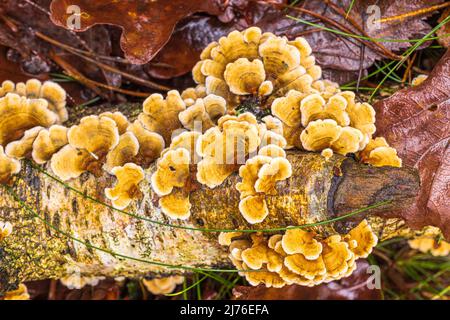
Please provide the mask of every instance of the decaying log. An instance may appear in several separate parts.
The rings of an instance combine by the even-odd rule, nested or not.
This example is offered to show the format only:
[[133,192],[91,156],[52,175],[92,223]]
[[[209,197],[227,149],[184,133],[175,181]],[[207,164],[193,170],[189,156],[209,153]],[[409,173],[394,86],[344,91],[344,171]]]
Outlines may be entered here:
[[[0,293],[14,287],[19,281],[58,278],[76,269],[81,275],[142,277],[158,273],[187,272],[191,267],[212,269],[231,267],[226,250],[217,243],[218,233],[176,228],[145,221],[110,208],[94,200],[109,203],[104,194],[104,189],[114,184],[114,178],[106,174],[98,178],[86,173],[67,184],[86,195],[80,194],[53,179],[30,163],[24,161],[22,170],[9,187],[0,187],[0,220],[12,222],[14,228],[13,233],[0,243]],[[382,218],[383,211],[406,208],[414,201],[419,187],[419,181],[416,171],[406,168],[375,168],[360,164],[349,158],[335,156],[327,162],[320,154],[291,151],[287,156],[293,167],[292,177],[277,184],[278,195],[266,198],[270,213],[263,223],[250,226],[242,217],[238,210],[239,194],[235,187],[240,178],[235,173],[220,186],[214,189],[199,187],[190,194],[191,216],[186,222],[167,219],[158,208],[158,198],[151,190],[149,182],[154,166],[146,170],[146,178],[140,186],[144,196],[140,201],[134,201],[125,211],[156,221],[188,227],[216,229],[265,229],[312,223],[329,219],[387,200],[383,205],[334,224],[326,224],[314,227],[317,232],[324,236],[333,232],[345,232],[366,216],[370,221],[374,229],[382,239],[407,231],[400,220]],[[170,268],[153,263],[183,267]],[[69,233],[72,239],[56,230]],[[34,217],[35,212],[41,219]]]

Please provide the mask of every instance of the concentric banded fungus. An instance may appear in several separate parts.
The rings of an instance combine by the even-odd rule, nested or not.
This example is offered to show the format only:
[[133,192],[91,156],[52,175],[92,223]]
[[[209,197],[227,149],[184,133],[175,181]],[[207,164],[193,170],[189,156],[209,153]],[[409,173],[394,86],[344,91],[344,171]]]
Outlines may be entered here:
[[252,153],[255,153],[261,141],[260,140],[256,118],[251,113],[243,113],[237,117],[235,116],[225,115],[218,120],[218,127],[209,128],[197,141],[197,152],[204,158],[198,163],[197,170],[197,180],[201,183],[213,188],[219,185],[232,173],[236,170],[236,166],[244,163],[247,156]]
[[236,238],[237,238],[243,235],[243,233],[239,232],[220,232],[218,239],[219,244],[222,245],[230,246],[233,239]]
[[269,212],[266,201],[264,195],[251,195],[253,196],[248,196],[243,199],[239,202],[239,210],[242,215],[247,221],[248,223],[253,224],[259,223],[263,221],[268,216]]
[[[206,95],[206,89],[204,85],[198,85],[194,88],[188,88],[183,91],[182,90],[181,96],[184,101],[186,105],[186,106],[191,105],[198,99],[200,98],[204,98]],[[192,102],[189,104],[187,102],[187,101]]]
[[105,112],[100,114],[99,116],[102,117],[107,117],[115,121],[118,128],[119,134],[121,135],[125,133],[130,123],[129,122],[126,116],[122,114],[123,113],[116,111],[118,112]]
[[201,59],[193,69],[193,78],[197,83],[205,85],[208,94],[215,94],[225,98],[229,107],[234,107],[252,97],[260,97],[263,104],[283,95],[292,89],[308,93],[313,90],[311,86],[313,82],[321,77],[321,68],[315,65],[315,59],[311,54],[312,50],[306,40],[301,37],[291,41],[267,32],[263,34],[258,27],[251,27],[241,32],[233,31],[227,37],[223,37],[205,48],[201,55]]
[[[316,239],[315,233],[297,229],[288,229],[284,235],[276,234],[269,237],[259,233],[251,235],[249,240],[244,234],[235,235],[222,239],[223,245],[231,241],[229,248],[231,261],[237,268],[245,271],[239,272],[253,285],[264,284],[269,287],[275,284],[280,287],[284,284],[296,284],[304,286],[312,286],[349,276],[356,268],[356,259],[367,256],[376,244],[376,238],[368,225],[367,221],[363,221],[348,234],[343,237],[339,233],[322,240]],[[247,271],[248,269],[257,270],[257,272]]]
[[346,113],[347,102],[345,98],[338,94],[331,97],[327,101],[319,94],[310,94],[302,99],[300,103],[301,119],[302,125],[305,127],[312,121],[319,119],[332,119],[336,121],[340,126],[345,126],[349,125],[350,121],[349,115]]
[[163,196],[159,199],[159,205],[161,208],[162,212],[172,219],[179,219],[184,220],[189,218],[190,214],[191,205],[189,199],[189,194],[187,191],[180,189],[174,189],[169,195]]
[[181,128],[181,124],[178,117],[179,113],[185,110],[186,106],[178,91],[172,90],[167,93],[165,100],[161,94],[152,94],[143,102],[143,112],[139,115],[138,119],[146,129],[158,133],[163,137],[166,144],[170,143],[172,133],[177,129]]
[[49,110],[46,100],[40,99],[35,99],[31,100],[13,93],[9,93],[4,97],[0,99],[0,145],[5,146],[10,142],[18,140],[22,137],[26,130],[39,126],[47,128],[56,122],[57,118],[56,114]]
[[119,167],[114,167],[110,172],[117,177],[117,181],[116,185],[112,188],[106,188],[105,193],[106,197],[112,201],[113,206],[119,209],[124,209],[129,205],[131,201],[135,199],[139,199],[142,195],[139,187],[139,183],[144,179],[144,170],[140,167],[133,163],[128,163],[124,165]]
[[258,178],[255,183],[255,190],[264,194],[273,195],[277,194],[275,187],[277,182],[284,180],[288,178],[292,175],[292,169],[291,165],[287,159],[280,157],[275,158],[271,159],[270,163],[267,163],[262,166],[258,173]]
[[160,156],[161,153],[165,146],[165,142],[162,136],[156,132],[152,132],[144,128],[144,127],[138,120],[129,125],[127,131],[132,133],[136,138],[139,144],[139,149],[135,162],[142,166],[146,168],[156,159]]
[[97,159],[92,156],[87,150],[81,149],[77,149],[70,145],[66,145],[62,148],[51,157],[50,165],[52,170],[61,180],[65,181],[70,179],[79,177],[84,171],[89,171],[95,174],[99,174],[101,173],[99,165]]
[[398,157],[397,152],[394,148],[390,147],[389,146],[385,139],[381,137],[377,137],[376,139],[371,139],[367,145],[364,150],[359,153],[359,157],[361,158],[362,162],[370,164],[377,167],[382,166],[402,167],[402,160]]
[[441,232],[438,228],[434,227],[426,227],[424,234],[417,237],[408,241],[410,247],[424,253],[429,253],[434,256],[442,256],[442,257],[450,255],[450,243],[444,240]]
[[11,158],[22,159],[26,157],[31,156],[33,144],[38,135],[44,128],[39,126],[33,128],[26,131],[21,139],[16,141],[11,142],[7,145],[5,149],[5,153]]
[[48,103],[48,108],[57,115],[59,123],[65,122],[68,118],[68,113],[66,107],[66,92],[59,84],[49,81],[43,83],[36,79],[31,79],[24,83],[18,83],[14,85],[14,83],[10,81],[4,81],[0,90],[0,97],[5,96],[6,94],[11,92],[30,99],[45,99]]
[[13,175],[19,173],[21,169],[21,164],[18,160],[11,158],[6,155],[2,146],[0,146],[0,183],[5,184],[3,183],[8,183]]
[[99,159],[106,157],[107,153],[117,145],[119,141],[119,137],[118,128],[115,121],[108,117],[88,116],[83,118],[82,118],[79,124],[71,127],[68,132],[68,140],[70,145],[76,148],[88,151],[94,158]]
[[181,189],[173,189],[176,188],[183,188],[187,183],[189,176],[190,156],[189,151],[183,148],[180,148],[175,150],[169,150],[157,161],[157,169],[151,178],[152,189],[160,196],[159,203],[162,211],[171,218],[186,219],[190,216],[189,192]]
[[196,149],[198,139],[201,137],[201,133],[193,131],[185,131],[173,138],[171,143],[169,147],[170,150],[175,150],[179,148],[183,148],[189,151],[191,162],[191,164],[197,164],[201,158]]
[[170,194],[175,186],[180,188],[184,186],[189,176],[189,172],[190,156],[188,151],[182,148],[174,150],[170,150],[163,155],[157,162],[157,171],[151,176],[152,188],[159,196],[164,196]]
[[350,250],[359,258],[366,258],[372,251],[373,247],[375,247],[378,241],[377,237],[366,220],[363,220],[359,225],[351,230],[344,238],[346,242],[356,241],[356,247],[351,245]]
[[25,285],[26,284],[19,284],[19,285],[18,289],[12,291],[6,292],[2,299],[5,300],[29,300],[30,298],[27,288]]
[[339,278],[347,272],[348,268],[348,262],[353,258],[353,254],[346,242],[341,241],[341,237],[339,235],[335,235],[328,238],[324,241],[322,256],[323,260],[326,270],[327,277],[335,278]]
[[89,285],[90,286],[96,286],[98,285],[100,281],[105,279],[105,277],[96,277],[80,276],[80,274],[76,272],[69,274],[66,276],[59,279],[62,284],[66,287],[71,290],[79,290]]
[[35,162],[39,164],[45,163],[51,159],[52,155],[58,151],[64,146],[68,144],[68,140],[67,135],[68,128],[60,125],[53,125],[47,129],[40,130],[36,138],[33,143],[32,148],[32,157]]
[[198,99],[189,107],[186,110],[179,113],[179,119],[182,124],[186,129],[198,131],[203,132],[212,127],[216,123],[218,119],[225,114],[226,110],[226,102],[224,98],[211,94],[202,99]]
[[118,144],[119,140],[118,129],[114,120],[107,117],[88,116],[81,119],[80,123],[70,128],[67,134],[69,144],[64,147],[52,156],[51,163],[51,167],[54,173],[63,180],[66,180],[77,177],[83,172],[88,171],[96,175],[102,175],[102,167],[108,153],[112,149]]
[[114,167],[119,167],[123,165],[128,162],[132,162],[138,153],[140,145],[138,140],[135,135],[131,132],[126,132],[119,137],[119,141],[117,145],[107,154],[106,158],[106,162],[104,167],[107,172],[111,173]]
[[13,227],[11,223],[7,222],[0,221],[0,241],[4,240],[7,237],[12,233],[13,229]]
[[311,260],[319,259],[318,258],[322,251],[322,244],[315,239],[313,233],[311,232],[304,231],[300,229],[288,229],[283,236],[281,244],[284,251],[288,254],[302,254],[306,259]]
[[175,289],[177,285],[181,284],[185,281],[183,276],[172,276],[170,277],[160,278],[156,278],[151,280],[143,279],[142,281],[147,290],[151,293],[155,295],[160,295],[172,293]]
[[300,138],[304,149],[311,151],[320,151],[329,148],[338,153],[344,155],[358,151],[364,138],[363,134],[357,129],[350,127],[340,127],[333,119],[326,119],[324,120],[317,120],[310,122],[303,132],[301,133]]

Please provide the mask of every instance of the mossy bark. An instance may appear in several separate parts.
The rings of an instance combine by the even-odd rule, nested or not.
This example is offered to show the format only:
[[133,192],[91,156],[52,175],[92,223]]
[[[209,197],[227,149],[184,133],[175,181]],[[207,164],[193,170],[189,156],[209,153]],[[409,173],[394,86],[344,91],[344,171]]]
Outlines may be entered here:
[[[161,273],[180,273],[187,270],[169,268],[149,263],[149,261],[177,266],[208,268],[231,268],[226,249],[217,244],[217,234],[169,227],[138,219],[112,209],[75,192],[24,162],[22,171],[12,182],[11,188],[17,196],[47,222],[38,219],[8,192],[8,188],[0,187],[0,220],[12,222],[14,228],[13,233],[0,243],[0,292],[9,290],[22,281],[62,277],[69,271],[78,270],[80,275],[141,277]],[[288,158],[294,168],[292,177],[277,184],[278,194],[266,198],[270,213],[263,223],[250,225],[243,219],[238,209],[239,194],[235,187],[240,178],[235,173],[220,186],[214,189],[200,186],[190,193],[191,217],[186,221],[169,220],[158,208],[158,197],[151,190],[149,182],[154,166],[146,170],[146,178],[140,185],[144,198],[132,203],[125,211],[160,222],[199,228],[244,229],[274,228],[315,222],[332,218],[384,200],[394,200],[388,204],[369,211],[345,223],[314,227],[320,235],[346,231],[365,216],[369,218],[376,232],[383,238],[407,232],[401,220],[383,217],[382,212],[407,207],[415,198],[419,185],[417,174],[410,169],[384,168],[371,168],[344,157],[334,156],[329,162],[316,153],[288,152]],[[106,174],[97,178],[86,172],[79,178],[69,182],[70,186],[105,203],[109,203],[104,194],[104,189],[114,184],[114,178]],[[49,224],[85,243],[79,243],[54,230]],[[123,256],[114,255],[91,247],[92,245]],[[133,257],[141,261],[127,259],[122,256]]]

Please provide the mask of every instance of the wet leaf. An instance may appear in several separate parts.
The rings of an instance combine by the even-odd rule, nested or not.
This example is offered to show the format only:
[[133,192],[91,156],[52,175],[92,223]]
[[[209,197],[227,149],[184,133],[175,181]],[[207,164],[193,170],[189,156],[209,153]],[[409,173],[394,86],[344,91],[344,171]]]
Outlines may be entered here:
[[372,284],[370,279],[371,273],[367,273],[367,269],[370,264],[365,260],[357,260],[358,267],[350,277],[313,287],[309,287],[294,285],[287,286],[282,288],[267,288],[263,285],[255,287],[247,286],[238,286],[233,289],[234,298],[238,300],[377,300],[381,299],[381,291],[377,289],[369,289],[368,283]]
[[[450,45],[450,24],[447,24],[437,31],[437,36],[439,37],[438,42],[443,46],[449,49]],[[450,15],[450,8],[447,8],[442,14],[438,22],[439,23],[441,22]]]
[[98,24],[109,24],[116,25],[122,28],[121,46],[127,58],[133,63],[142,64],[150,61],[167,42],[171,35],[177,22],[182,19],[196,12],[207,12],[211,14],[219,14],[219,1],[211,0],[196,0],[148,1],[139,0],[117,1],[62,0],[54,0],[50,6],[52,22],[67,29],[72,13],[67,13],[68,6],[78,6],[80,10],[80,26],[76,31],[84,31]]
[[421,188],[419,196],[413,208],[396,214],[404,218],[409,225],[415,228],[419,228],[428,225],[435,225],[442,229],[447,239],[450,239],[450,154],[449,150],[450,134],[450,51],[447,52],[433,70],[429,78],[420,85],[399,91],[390,97],[375,104],[377,115],[377,135],[385,137],[391,146],[396,148],[405,165],[418,168],[421,179]]

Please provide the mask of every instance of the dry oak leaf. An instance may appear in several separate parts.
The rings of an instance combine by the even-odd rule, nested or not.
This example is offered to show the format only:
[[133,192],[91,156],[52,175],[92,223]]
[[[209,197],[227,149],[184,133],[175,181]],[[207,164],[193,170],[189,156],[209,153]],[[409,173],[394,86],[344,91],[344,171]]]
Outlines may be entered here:
[[421,187],[419,195],[413,207],[402,212],[392,213],[405,219],[408,225],[414,228],[420,228],[427,225],[432,225],[440,228],[443,232],[446,239],[450,239],[450,153],[449,149],[450,135],[450,50],[448,50],[435,67],[429,77],[419,85],[399,91],[390,97],[380,101],[373,106],[376,110],[377,135],[385,137],[389,144],[396,149],[405,166],[418,168],[421,180]]
[[[80,27],[74,31],[84,31],[98,24],[107,24],[119,26],[123,31],[120,43],[127,59],[136,64],[142,64],[151,60],[168,41],[178,21],[196,12],[206,12],[212,14],[221,14],[220,1],[214,0],[173,0],[169,1],[161,0],[148,1],[142,0],[111,1],[99,0],[94,1],[84,0],[53,0],[50,7],[52,21],[59,26],[70,29],[67,22],[74,18],[80,17]],[[67,9],[70,5],[80,7],[80,13],[73,17],[73,11]]]

